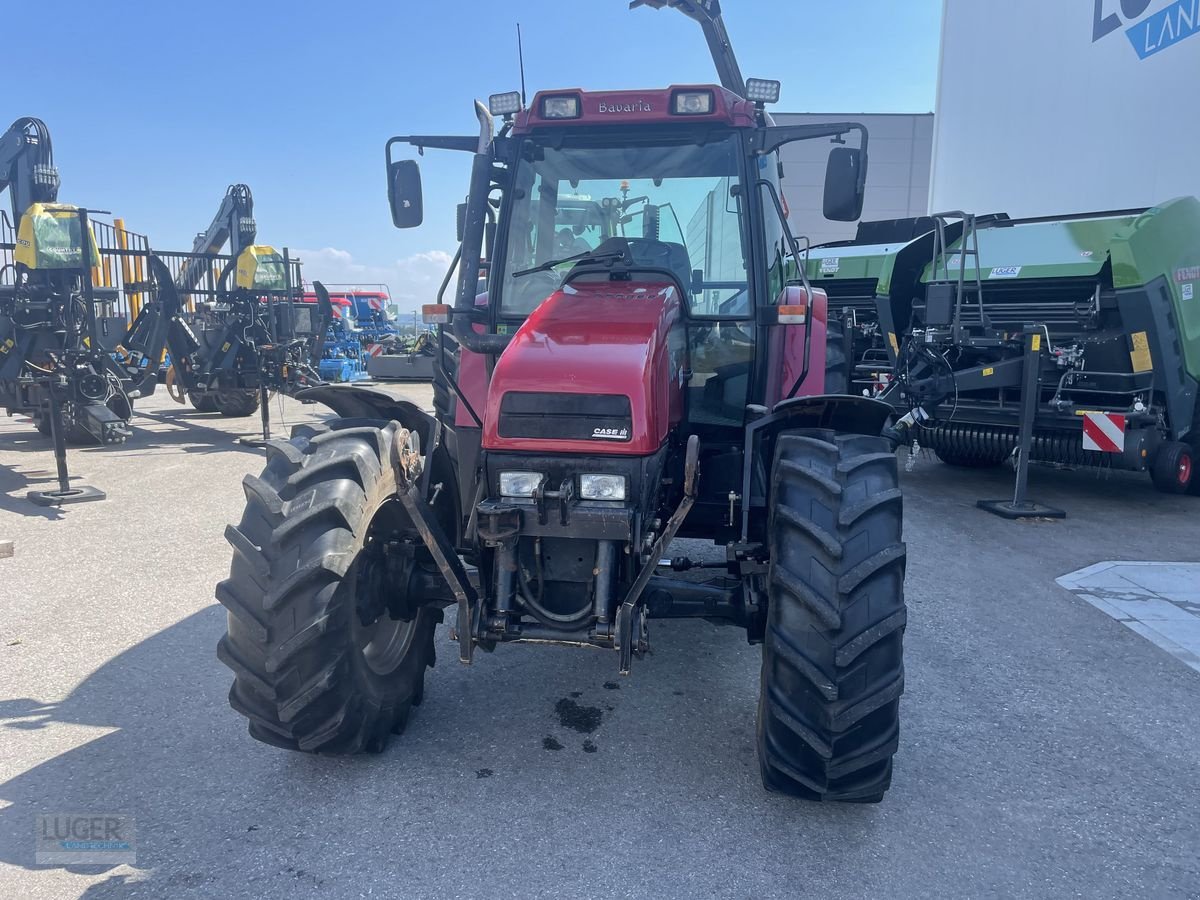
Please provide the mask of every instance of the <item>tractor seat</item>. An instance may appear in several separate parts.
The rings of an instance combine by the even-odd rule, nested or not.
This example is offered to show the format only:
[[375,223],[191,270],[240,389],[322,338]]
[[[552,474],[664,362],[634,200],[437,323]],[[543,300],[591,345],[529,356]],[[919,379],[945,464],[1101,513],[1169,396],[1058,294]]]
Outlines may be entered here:
[[[681,243],[644,238],[613,237],[604,241],[596,247],[593,253],[597,255],[613,252],[624,252],[633,265],[670,271],[677,278],[686,295],[690,294],[692,277],[692,267],[687,249]],[[581,264],[587,264],[585,259]]]

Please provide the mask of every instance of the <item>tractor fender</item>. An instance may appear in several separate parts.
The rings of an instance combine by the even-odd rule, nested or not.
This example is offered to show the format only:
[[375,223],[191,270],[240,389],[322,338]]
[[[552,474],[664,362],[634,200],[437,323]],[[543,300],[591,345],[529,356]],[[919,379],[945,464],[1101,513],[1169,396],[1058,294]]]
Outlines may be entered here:
[[[771,463],[774,457],[775,443],[781,433],[795,429],[828,429],[834,432],[880,436],[889,420],[896,412],[892,406],[878,400],[852,395],[815,395],[784,400],[769,410],[763,406],[750,407],[752,415],[746,427],[742,479],[742,496],[767,498]],[[756,521],[752,523],[751,508],[754,502],[742,504],[742,541],[761,539],[761,533],[766,521],[764,506],[756,507]]]
[[327,406],[341,418],[376,419],[384,422],[397,421],[404,427],[420,436],[422,446],[426,446],[433,433],[435,421],[432,416],[410,401],[400,399],[378,389],[352,384],[328,384],[305,389],[295,394],[296,400],[317,402]]
[[880,435],[888,420],[895,412],[892,406],[879,400],[858,396],[838,394],[797,397],[779,402],[772,410],[770,417],[779,428],[814,428],[829,429],[842,433],[853,433],[876,436]]

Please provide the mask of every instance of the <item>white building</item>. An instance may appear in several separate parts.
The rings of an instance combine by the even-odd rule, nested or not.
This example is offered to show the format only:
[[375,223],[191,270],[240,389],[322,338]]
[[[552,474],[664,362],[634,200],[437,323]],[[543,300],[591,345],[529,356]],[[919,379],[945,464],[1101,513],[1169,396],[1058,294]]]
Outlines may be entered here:
[[1007,212],[1017,217],[1146,207],[1180,195],[1200,195],[1200,0],[945,0],[930,198],[931,211]]
[[[869,132],[869,159],[863,219],[870,221],[926,215],[927,208],[934,125],[933,114],[808,114],[772,113],[775,124],[787,125],[852,121],[862,123]],[[857,224],[827,221],[821,211],[826,163],[832,145],[827,139],[787,143],[780,151],[784,169],[783,189],[790,213],[789,221],[794,234],[807,237],[815,244],[853,238]],[[857,141],[857,134],[846,137],[851,146]]]

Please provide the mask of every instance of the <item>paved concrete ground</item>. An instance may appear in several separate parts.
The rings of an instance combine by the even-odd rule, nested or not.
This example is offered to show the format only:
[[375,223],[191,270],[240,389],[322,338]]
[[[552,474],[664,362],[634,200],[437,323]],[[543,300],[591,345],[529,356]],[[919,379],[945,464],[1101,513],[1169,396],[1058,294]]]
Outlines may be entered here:
[[[959,472],[923,458],[906,478],[909,624],[902,742],[892,791],[878,806],[811,805],[767,794],[759,787],[753,737],[759,654],[733,629],[692,622],[652,626],[653,653],[622,680],[609,653],[509,646],[462,668],[446,643],[410,729],[381,756],[346,760],[297,756],[255,744],[224,700],[231,676],[213,657],[225,615],[211,598],[230,556],[220,532],[241,513],[240,477],[260,468],[260,455],[230,440],[255,424],[185,411],[163,399],[138,420],[139,436],[126,448],[76,451],[71,461],[81,479],[109,490],[108,502],[53,512],[27,506],[23,491],[45,483],[53,464],[45,441],[19,421],[0,422],[0,539],[16,542],[0,568],[0,897],[764,897],[1187,896],[1200,887],[1200,674],[1063,588],[1054,579],[1103,560],[1196,561],[1200,553],[1200,499],[1159,496],[1144,477],[1034,471],[1033,495],[1070,511],[1064,522],[1009,523],[973,509],[974,499],[1007,494],[1006,472]],[[34,816],[43,812],[125,812],[137,817],[136,867],[57,869],[33,864]],[[565,698],[600,712],[600,727],[586,735],[563,725],[555,706]],[[288,402],[290,422],[317,413]]]
[[1057,579],[1058,583],[1168,652],[1193,669],[1200,673],[1200,563],[1137,562],[1133,563],[1102,562]]

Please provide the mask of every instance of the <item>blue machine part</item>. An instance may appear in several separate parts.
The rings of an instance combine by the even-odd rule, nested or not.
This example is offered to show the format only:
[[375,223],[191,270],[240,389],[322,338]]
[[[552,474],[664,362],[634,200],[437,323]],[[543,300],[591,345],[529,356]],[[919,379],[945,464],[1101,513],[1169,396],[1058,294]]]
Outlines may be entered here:
[[382,293],[353,291],[345,295],[351,304],[351,309],[360,340],[364,345],[390,342],[398,335],[398,331],[385,310],[385,297]]
[[362,348],[363,335],[352,327],[346,316],[342,314],[345,307],[335,305],[335,315],[327,330],[322,357],[318,368],[321,378],[328,382],[349,382],[358,381],[368,378]]

